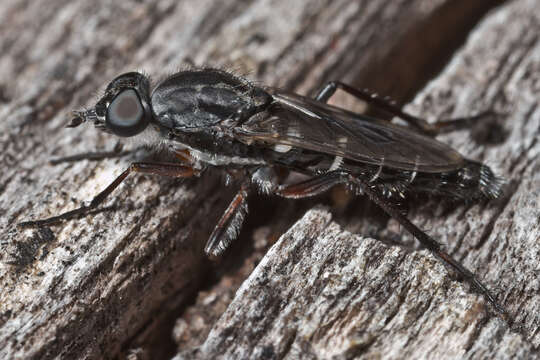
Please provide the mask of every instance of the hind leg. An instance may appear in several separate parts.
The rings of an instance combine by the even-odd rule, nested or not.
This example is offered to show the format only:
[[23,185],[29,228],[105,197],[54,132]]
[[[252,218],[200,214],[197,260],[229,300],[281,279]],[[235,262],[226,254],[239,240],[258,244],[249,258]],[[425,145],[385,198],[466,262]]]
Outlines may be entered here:
[[405,228],[427,249],[437,258],[445,264],[453,269],[460,277],[464,279],[479,293],[484,296],[489,303],[507,320],[508,316],[505,310],[498,302],[488,289],[476,276],[476,275],[462,265],[443,250],[440,244],[411,222],[394,204],[380,194],[376,187],[368,181],[351,175],[345,172],[336,171],[327,173],[312,178],[300,183],[286,186],[280,186],[275,192],[275,194],[283,197],[295,199],[317,195],[327,190],[336,185],[347,183],[356,185],[364,193],[378,206],[385,212],[400,223]]
[[434,123],[430,123],[423,119],[405,112],[388,98],[380,98],[377,94],[365,89],[358,89],[344,83],[336,81],[331,81],[326,84],[318,93],[315,98],[317,101],[326,102],[333,96],[338,88],[353,96],[373,106],[390,114],[400,118],[426,135],[435,136],[441,133],[445,133],[457,130],[469,128],[476,122],[483,119],[491,118],[498,115],[491,111],[486,111],[474,116],[442,120]]

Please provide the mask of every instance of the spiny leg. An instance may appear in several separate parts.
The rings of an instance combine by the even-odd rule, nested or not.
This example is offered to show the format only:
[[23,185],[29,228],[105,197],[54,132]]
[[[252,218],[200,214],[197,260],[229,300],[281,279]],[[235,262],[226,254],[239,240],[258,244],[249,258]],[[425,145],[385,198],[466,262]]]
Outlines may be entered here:
[[345,172],[335,171],[311,178],[301,183],[284,186],[280,186],[276,191],[276,195],[295,199],[317,195],[336,185],[346,183],[353,183],[368,195],[369,198],[389,215],[395,219],[420,241],[420,243],[439,259],[452,268],[490,302],[498,312],[502,314],[505,319],[509,319],[506,311],[497,301],[487,288],[473,273],[458,262],[442,249],[440,244],[412,223],[402,214],[400,210],[381,196],[377,192],[368,181],[353,177]]
[[505,309],[499,304],[495,298],[483,283],[469,270],[462,265],[441,248],[441,244],[437,242],[411,222],[392,204],[379,195],[375,189],[366,181],[355,177],[350,177],[351,181],[361,188],[367,194],[369,198],[389,215],[395,219],[409,231],[413,236],[419,240],[422,245],[430,251],[433,255],[452,268],[474,288],[478,292],[484,296],[504,318],[508,320],[508,315]]
[[247,184],[243,184],[239,191],[233,199],[215,227],[206,244],[204,250],[208,257],[212,258],[216,258],[223,254],[223,253],[238,236],[243,222],[248,210],[248,199],[250,191]]
[[[219,257],[230,245],[238,236],[241,227],[248,210],[248,199],[250,192],[248,182],[242,184],[240,189],[220,219],[205,246],[204,252],[211,258]],[[257,171],[252,179],[260,188],[264,193],[271,191],[280,196],[288,198],[298,198],[312,196],[322,193],[337,184],[347,182],[347,178],[343,177],[341,173],[336,172],[329,176],[313,178],[299,184],[277,186],[275,178],[272,173]],[[267,170],[263,168],[258,170]]]
[[428,135],[434,136],[441,133],[451,132],[456,130],[469,128],[478,120],[497,116],[493,111],[486,111],[474,116],[442,120],[434,123],[430,123],[423,119],[417,117],[405,112],[393,103],[387,98],[381,98],[376,94],[365,89],[358,89],[344,83],[336,81],[331,81],[326,84],[318,93],[315,98],[317,101],[326,102],[333,96],[338,88],[361,100],[365,101],[369,104],[400,118],[424,133]]
[[74,218],[88,213],[102,203],[125,179],[132,172],[152,174],[164,176],[185,178],[198,175],[200,173],[191,167],[173,163],[153,163],[140,162],[133,163],[99,194],[93,198],[89,205],[84,205],[76,209],[64,213],[60,215],[44,219],[28,221],[19,223],[18,226],[23,227],[37,227],[56,223]]
[[[230,245],[238,236],[243,222],[248,210],[248,204],[247,200],[251,193],[250,182],[256,187],[259,193],[267,195],[273,193],[279,184],[277,175],[272,167],[260,167],[244,171],[242,175],[244,179],[238,192],[220,219],[205,246],[204,252],[211,258],[219,257]],[[231,173],[228,175],[238,178],[238,174]],[[230,169],[226,171],[230,172]]]

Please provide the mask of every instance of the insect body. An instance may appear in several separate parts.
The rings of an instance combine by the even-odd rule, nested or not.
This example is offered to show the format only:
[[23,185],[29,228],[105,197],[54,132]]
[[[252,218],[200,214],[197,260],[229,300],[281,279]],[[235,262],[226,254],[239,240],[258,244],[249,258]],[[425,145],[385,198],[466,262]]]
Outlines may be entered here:
[[[178,158],[178,162],[134,163],[87,205],[52,218],[22,223],[21,226],[39,226],[53,223],[86,213],[100,204],[132,171],[175,177],[199,176],[209,167],[221,168],[238,183],[239,190],[212,233],[205,247],[208,256],[219,256],[238,235],[247,210],[247,199],[254,188],[264,194],[272,194],[288,198],[301,198],[317,195],[338,184],[345,184],[366,195],[386,212],[397,220],[437,257],[456,271],[489,300],[499,312],[505,312],[484,285],[472,273],[457,262],[434,240],[408,220],[397,205],[411,193],[427,193],[458,200],[475,201],[499,197],[501,190],[501,181],[487,166],[467,159],[448,146],[433,139],[430,135],[465,126],[474,118],[459,119],[432,124],[403,112],[398,108],[366,92],[341,83],[331,82],[313,99],[271,88],[255,86],[242,78],[216,69],[199,69],[179,72],[161,82],[151,91],[149,80],[142,74],[133,72],[120,75],[109,84],[104,95],[91,110],[77,112],[69,127],[74,127],[91,120],[98,128],[122,137],[135,137],[169,151]],[[369,117],[325,104],[338,88],[406,120],[412,127],[394,125],[387,121]],[[294,184],[281,183],[277,169],[303,173],[307,180]]]

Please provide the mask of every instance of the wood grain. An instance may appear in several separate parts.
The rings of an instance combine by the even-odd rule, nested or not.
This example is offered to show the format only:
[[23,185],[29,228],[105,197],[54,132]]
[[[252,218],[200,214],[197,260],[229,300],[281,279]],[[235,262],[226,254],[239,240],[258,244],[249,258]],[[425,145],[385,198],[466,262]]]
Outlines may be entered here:
[[[356,358],[426,358],[481,359],[536,358],[540,342],[540,280],[539,275],[540,239],[540,181],[539,142],[540,127],[539,94],[539,21],[534,0],[510,3],[492,13],[472,32],[465,47],[456,54],[445,70],[424,89],[406,109],[433,118],[457,117],[491,108],[501,114],[505,134],[500,140],[496,126],[481,126],[470,133],[460,132],[439,137],[471,158],[486,162],[507,178],[506,194],[497,202],[472,206],[460,206],[434,218],[433,204],[421,206],[409,214],[411,219],[444,244],[450,252],[484,280],[511,314],[514,322],[511,326],[496,315],[484,299],[464,284],[449,276],[448,271],[426,251],[412,252],[349,232],[335,222],[327,210],[311,210],[273,246],[238,290],[224,314],[217,320],[201,344],[187,351],[183,346],[175,359],[206,358],[285,358],[289,359]],[[187,312],[192,319],[198,319],[197,307],[219,298],[220,286],[208,292]],[[410,235],[401,233],[398,225],[391,220],[389,227],[404,242],[411,244]],[[344,226],[351,230],[368,228],[361,220],[345,220]],[[187,332],[187,321],[183,318],[177,325],[178,333]]]
[[[147,156],[142,150],[119,159],[48,165],[49,159],[88,151],[113,149],[116,139],[88,128],[64,129],[70,110],[93,103],[95,91],[124,70],[143,69],[158,80],[187,62],[230,67],[260,82],[308,93],[328,80],[337,79],[385,91],[399,99],[409,98],[448,57],[478,18],[498,1],[404,1],[381,2],[321,1],[298,2],[280,1],[168,1],[150,2],[20,1],[10,0],[0,3],[0,167],[0,234],[2,250],[0,261],[0,357],[5,358],[107,358],[122,356],[158,358],[174,352],[170,339],[174,316],[182,312],[182,304],[192,300],[211,269],[201,250],[215,222],[231,198],[233,189],[224,188],[218,176],[185,182],[134,175],[98,215],[39,230],[18,230],[15,223],[32,218],[40,218],[64,212],[91,198],[126,167],[129,162]],[[517,320],[532,337],[501,331],[505,339],[522,341],[524,351],[538,345],[538,315],[532,310],[539,305],[533,289],[538,289],[537,251],[519,263],[521,245],[528,243],[533,250],[535,241],[513,229],[503,237],[504,248],[493,248],[491,257],[482,251],[495,246],[494,229],[506,229],[503,214],[520,229],[537,230],[537,208],[530,203],[539,190],[535,179],[537,143],[530,139],[538,129],[534,81],[518,81],[520,71],[534,75],[538,62],[525,62],[538,52],[532,39],[528,48],[518,41],[528,39],[517,35],[512,47],[501,40],[505,31],[489,38],[504,49],[496,59],[478,58],[479,66],[492,66],[497,80],[499,66],[508,74],[491,87],[487,77],[462,85],[462,92],[471,94],[460,108],[449,105],[452,97],[442,92],[443,106],[419,100],[416,110],[429,114],[467,114],[486,105],[502,104],[514,110],[511,131],[515,145],[475,149],[474,158],[489,160],[488,151],[511,180],[519,173],[529,180],[515,183],[514,193],[529,191],[529,197],[510,197],[502,208],[462,210],[462,217],[471,218],[469,238],[456,243],[456,253],[468,264],[493,264],[480,274],[491,286],[499,274],[508,293],[503,301],[514,313],[523,308]],[[516,20],[511,34],[532,34],[538,23],[528,1],[515,2],[520,17],[531,19],[527,27]],[[441,272],[440,281],[471,298],[483,313],[482,300]],[[437,236],[443,242],[457,224],[459,211],[447,219]],[[266,225],[279,224],[285,216],[301,216],[294,207],[278,216],[269,208]],[[446,138],[471,155],[464,136]],[[529,276],[530,286],[515,279],[513,269],[521,269],[518,275]],[[413,219],[426,229],[431,225],[420,212]],[[499,329],[496,319],[490,319],[481,329]],[[484,239],[477,250],[472,252],[466,242]],[[434,266],[441,267],[424,254],[415,254]],[[528,99],[529,113],[517,104]],[[384,337],[375,331],[376,340],[385,344]],[[516,76],[513,88],[503,84]],[[510,7],[499,10],[503,14],[513,14]],[[420,264],[411,260],[411,271]],[[401,249],[385,249],[401,255]],[[353,306],[343,311],[361,311]],[[458,81],[471,80],[467,74]]]

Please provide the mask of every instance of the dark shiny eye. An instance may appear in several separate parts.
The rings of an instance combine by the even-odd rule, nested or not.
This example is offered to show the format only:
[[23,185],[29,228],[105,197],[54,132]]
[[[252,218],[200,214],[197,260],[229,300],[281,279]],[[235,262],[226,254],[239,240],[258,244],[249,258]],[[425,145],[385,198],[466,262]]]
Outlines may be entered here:
[[140,98],[134,89],[125,89],[115,96],[107,108],[106,117],[106,126],[116,135],[124,137],[134,136],[144,130],[148,124],[148,118],[145,107],[143,105]]

